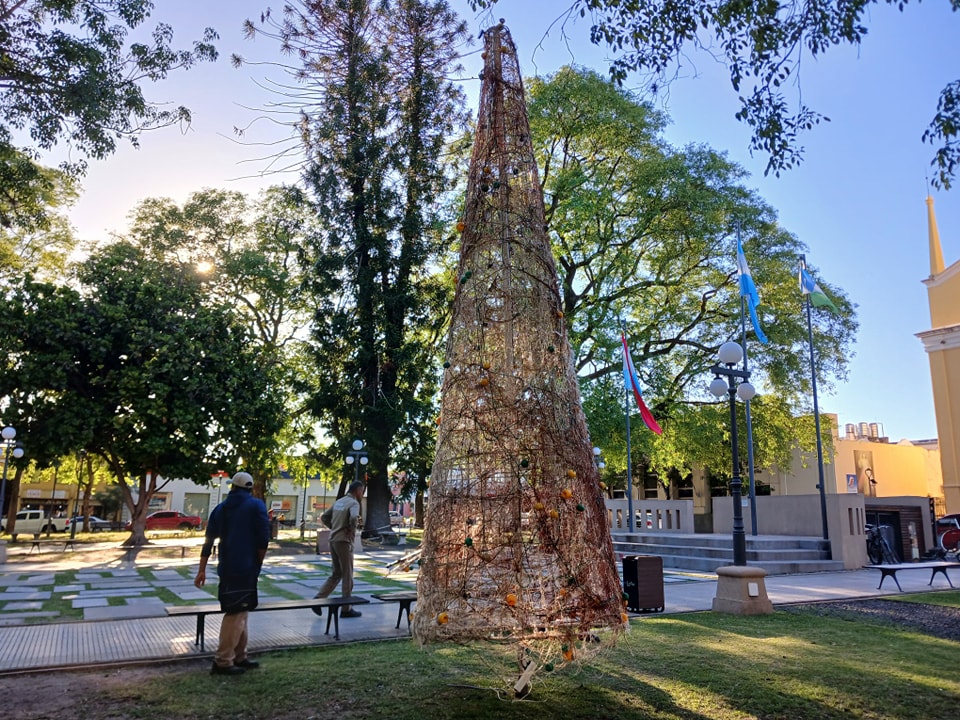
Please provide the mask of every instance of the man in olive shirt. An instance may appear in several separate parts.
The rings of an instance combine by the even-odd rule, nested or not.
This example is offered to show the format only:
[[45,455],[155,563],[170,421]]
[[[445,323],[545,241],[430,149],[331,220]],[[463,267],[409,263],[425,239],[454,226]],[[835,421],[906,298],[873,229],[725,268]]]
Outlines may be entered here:
[[[360,501],[364,495],[365,486],[362,481],[354,481],[349,487],[347,493],[336,501],[332,508],[332,516],[329,524],[330,530],[330,548],[332,564],[332,573],[321,587],[316,596],[318,598],[327,598],[342,580],[341,592],[343,597],[351,596],[353,588],[354,554],[354,543],[360,512]],[[339,614],[341,618],[358,618],[363,614],[349,606],[344,606]],[[321,608],[313,608],[314,612],[319,615],[323,612]]]

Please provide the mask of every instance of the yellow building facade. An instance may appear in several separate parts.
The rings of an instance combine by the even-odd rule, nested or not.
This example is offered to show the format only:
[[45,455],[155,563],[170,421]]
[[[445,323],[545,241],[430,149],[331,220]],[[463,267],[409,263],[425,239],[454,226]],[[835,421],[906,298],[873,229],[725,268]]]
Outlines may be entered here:
[[946,267],[944,263],[932,198],[927,197],[927,205],[930,276],[923,281],[927,288],[930,313],[931,329],[917,334],[928,354],[939,442],[943,494],[946,513],[960,513],[960,259]]

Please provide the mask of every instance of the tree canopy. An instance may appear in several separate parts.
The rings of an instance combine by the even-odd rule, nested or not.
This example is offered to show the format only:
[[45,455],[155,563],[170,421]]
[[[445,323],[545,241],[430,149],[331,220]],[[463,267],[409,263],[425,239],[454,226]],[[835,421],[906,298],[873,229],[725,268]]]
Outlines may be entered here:
[[[589,16],[591,41],[609,46],[615,53],[610,69],[611,77],[619,82],[636,72],[654,92],[672,80],[688,52],[701,50],[724,62],[741,106],[736,116],[752,129],[751,148],[768,156],[767,171],[776,175],[800,162],[803,150],[798,143],[799,136],[827,118],[803,102],[798,84],[793,81],[805,56],[816,58],[835,46],[859,45],[867,33],[870,8],[882,0],[793,0],[789,2],[719,2],[715,0],[636,0],[626,3],[616,0],[573,0],[557,14],[562,18]],[[932,163],[937,172],[933,183],[949,189],[960,160],[960,78],[948,84],[941,92],[936,113],[921,139],[937,147]],[[468,0],[472,8],[490,8],[501,0]],[[907,0],[884,0],[904,11]],[[949,0],[953,11],[960,9],[960,0]]]
[[6,224],[14,213],[36,204],[32,198],[45,186],[46,170],[34,164],[40,155],[63,141],[71,150],[71,159],[60,168],[71,175],[82,174],[87,158],[101,159],[111,154],[122,137],[136,144],[138,135],[145,130],[190,121],[190,112],[185,106],[171,108],[149,101],[142,90],[142,83],[163,80],[173,70],[189,68],[197,62],[216,59],[215,32],[209,27],[189,51],[173,48],[173,28],[159,23],[147,41],[129,42],[129,34],[145,22],[153,9],[152,0],[0,0],[0,177],[3,189],[0,199],[0,223]]
[[[0,344],[7,350],[0,368],[0,397],[4,397],[3,420],[16,426],[30,441],[30,455],[39,468],[50,465],[60,457],[82,450],[102,458],[124,492],[134,520],[134,541],[142,541],[142,524],[150,499],[164,478],[189,477],[203,483],[220,467],[230,467],[275,451],[276,437],[283,424],[284,406],[275,362],[249,341],[249,331],[229,308],[208,304],[202,278],[191,267],[156,261],[128,243],[116,243],[94,254],[77,269],[78,289],[35,282],[29,277],[13,289],[0,323]],[[140,485],[137,500],[133,500],[129,479]]]
[[[715,461],[726,421],[706,389],[718,346],[740,336],[739,290],[735,256],[738,226],[754,278],[762,293],[761,321],[771,342],[766,345],[750,342],[750,365],[756,382],[771,395],[755,402],[757,437],[769,432],[759,460],[789,465],[791,445],[798,439],[794,417],[809,410],[809,371],[806,352],[806,327],[797,280],[798,259],[806,247],[778,224],[775,211],[744,186],[745,172],[722,154],[701,145],[673,149],[661,137],[666,118],[633,95],[592,71],[568,67],[547,78],[530,81],[530,127],[539,164],[568,325],[592,434],[617,445],[623,442],[623,392],[620,320],[625,324],[633,359],[655,414],[670,431],[657,438],[637,428],[637,445],[658,469]],[[842,312],[817,315],[815,332],[820,387],[843,377],[857,325],[852,304],[840,289],[823,284]],[[799,440],[812,441],[812,434],[801,432]]]

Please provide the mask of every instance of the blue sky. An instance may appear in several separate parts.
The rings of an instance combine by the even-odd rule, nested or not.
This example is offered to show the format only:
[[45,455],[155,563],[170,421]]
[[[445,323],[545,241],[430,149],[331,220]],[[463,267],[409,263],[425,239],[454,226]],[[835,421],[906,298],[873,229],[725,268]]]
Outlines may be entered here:
[[[762,176],[766,159],[748,155],[749,131],[733,119],[738,106],[724,69],[706,56],[696,56],[660,102],[673,120],[665,135],[672,144],[704,143],[727,154],[753,174],[747,183],[779,212],[781,224],[809,246],[808,261],[823,279],[844,289],[858,306],[860,329],[847,381],[821,396],[821,411],[839,413],[841,423],[879,422],[892,441],[937,436],[927,357],[914,333],[929,329],[930,320],[923,280],[929,275],[925,200],[932,148],[919,140],[935,110],[939,90],[960,71],[960,14],[951,12],[947,0],[935,0],[898,11],[884,4],[873,8],[868,19],[869,34],[860,48],[837,48],[817,62],[806,59],[800,72],[804,101],[832,119],[802,138],[806,161],[778,178]],[[208,186],[252,192],[267,184],[296,179],[290,176],[259,176],[269,149],[249,144],[274,141],[286,133],[269,121],[256,122],[246,132],[246,144],[237,142],[232,128],[248,126],[276,96],[261,88],[266,80],[284,78],[268,66],[231,67],[228,56],[236,52],[251,60],[277,60],[278,48],[263,39],[243,40],[240,24],[270,6],[269,0],[161,0],[152,20],[172,23],[179,43],[188,43],[209,25],[220,31],[220,61],[191,70],[148,90],[151,99],[186,105],[194,111],[194,122],[186,131],[172,128],[144,135],[140,150],[124,147],[110,159],[93,164],[71,217],[82,239],[95,239],[124,229],[127,215],[142,198],[163,196],[182,201],[189,193]],[[514,37],[525,75],[548,74],[571,62],[605,71],[607,51],[589,44],[587,22],[571,25],[563,39],[556,27],[544,38],[555,8],[565,5],[548,0],[503,0],[493,16],[504,18]],[[960,260],[960,186],[951,192],[933,192],[946,264]],[[468,59],[465,87],[475,105],[479,48]],[[463,0],[450,1],[477,32],[481,26]]]

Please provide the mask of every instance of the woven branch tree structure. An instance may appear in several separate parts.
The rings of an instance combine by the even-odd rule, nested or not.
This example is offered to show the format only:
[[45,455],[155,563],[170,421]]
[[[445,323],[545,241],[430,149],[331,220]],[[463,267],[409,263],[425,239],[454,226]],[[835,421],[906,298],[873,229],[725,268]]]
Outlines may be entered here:
[[521,653],[549,667],[584,658],[624,626],[623,599],[602,491],[583,412],[562,308],[557,273],[545,227],[543,198],[531,141],[520,68],[510,33],[502,24],[487,30],[479,116],[468,181],[457,287],[447,348],[436,454],[432,473],[413,630],[420,643],[482,639],[518,645]]

